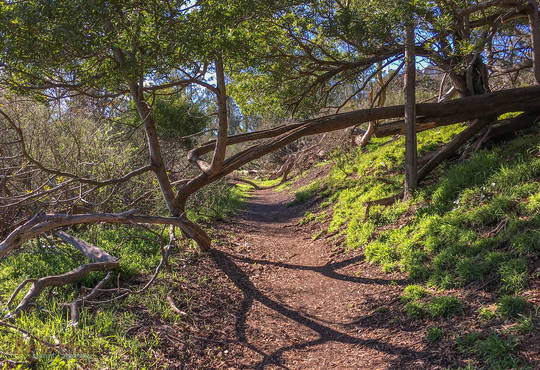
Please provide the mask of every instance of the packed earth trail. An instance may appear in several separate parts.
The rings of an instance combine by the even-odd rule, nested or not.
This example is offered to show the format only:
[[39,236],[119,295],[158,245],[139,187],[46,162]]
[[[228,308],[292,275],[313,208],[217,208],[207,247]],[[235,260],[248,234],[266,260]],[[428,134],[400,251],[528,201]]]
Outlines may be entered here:
[[453,359],[431,350],[425,339],[425,327],[413,323],[396,307],[406,281],[405,276],[398,273],[384,274],[379,267],[365,262],[361,251],[338,254],[326,238],[312,239],[313,230],[298,224],[307,209],[305,205],[290,205],[291,195],[286,192],[276,192],[272,190],[262,190],[255,193],[248,201],[247,207],[232,219],[218,226],[222,241],[212,253],[215,262],[241,292],[242,302],[236,307],[234,329],[229,328],[226,350],[222,353],[221,368],[346,369],[429,368],[447,367]]

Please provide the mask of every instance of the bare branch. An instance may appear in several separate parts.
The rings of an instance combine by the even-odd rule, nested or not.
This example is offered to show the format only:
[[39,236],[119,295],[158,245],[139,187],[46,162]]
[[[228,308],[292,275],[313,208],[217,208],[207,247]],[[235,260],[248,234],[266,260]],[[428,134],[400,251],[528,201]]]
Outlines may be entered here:
[[[0,243],[0,259],[26,241],[31,239],[42,233],[68,226],[79,224],[112,223],[115,224],[150,224],[173,225],[177,226],[188,233],[198,231],[192,223],[184,217],[164,217],[140,215],[133,215],[132,212],[126,212],[115,214],[108,213],[102,214],[80,214],[76,215],[58,214],[38,214],[30,220],[13,231]],[[209,238],[206,243],[210,244]]]

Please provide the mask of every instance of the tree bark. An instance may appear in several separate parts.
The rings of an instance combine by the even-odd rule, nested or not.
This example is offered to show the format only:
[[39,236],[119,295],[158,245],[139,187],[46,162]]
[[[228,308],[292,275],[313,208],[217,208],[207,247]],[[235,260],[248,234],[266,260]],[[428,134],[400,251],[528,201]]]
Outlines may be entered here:
[[23,243],[43,233],[63,227],[79,224],[92,224],[101,223],[124,224],[137,224],[172,225],[178,226],[187,233],[193,239],[205,246],[210,246],[210,239],[199,226],[195,225],[184,217],[164,217],[140,215],[135,215],[131,211],[115,214],[80,214],[76,215],[58,214],[46,215],[48,214],[39,214],[10,233],[0,244],[0,259],[8,253],[18,247]]
[[537,84],[540,84],[540,25],[538,11],[538,6],[535,0],[529,0],[528,2],[530,6],[530,11],[528,15],[531,35],[531,42],[533,58],[533,68],[535,79]]
[[418,172],[418,180],[421,180],[447,158],[457,151],[460,147],[477,134],[489,124],[489,120],[483,119],[478,119],[471,124],[471,125],[461,132],[452,140],[440,149]]
[[414,25],[407,25],[406,34],[406,48],[405,52],[406,68],[404,88],[405,88],[405,103],[404,107],[405,123],[405,175],[404,198],[408,200],[411,190],[417,188],[417,149],[416,126],[416,85],[415,46],[415,30]]

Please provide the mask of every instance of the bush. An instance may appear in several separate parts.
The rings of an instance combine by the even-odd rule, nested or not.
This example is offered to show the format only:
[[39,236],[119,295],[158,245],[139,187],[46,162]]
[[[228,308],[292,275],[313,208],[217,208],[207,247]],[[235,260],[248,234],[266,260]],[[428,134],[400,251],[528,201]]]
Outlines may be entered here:
[[421,286],[419,285],[409,285],[404,289],[404,293],[401,297],[402,302],[408,302],[415,301],[428,295],[429,294],[427,290]]
[[497,307],[497,313],[503,316],[511,318],[516,317],[520,314],[523,313],[527,306],[527,302],[524,298],[515,296],[511,296],[507,295],[500,298]]
[[463,312],[463,303],[459,298],[451,296],[442,296],[438,297],[434,297],[431,301],[427,306],[427,310],[431,316],[435,318],[442,317],[449,317],[457,314]]

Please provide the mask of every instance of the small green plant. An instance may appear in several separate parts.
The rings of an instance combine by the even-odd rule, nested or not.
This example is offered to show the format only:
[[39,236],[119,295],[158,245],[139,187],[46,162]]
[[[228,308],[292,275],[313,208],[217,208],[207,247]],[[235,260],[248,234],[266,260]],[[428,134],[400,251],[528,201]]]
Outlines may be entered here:
[[479,317],[483,320],[487,321],[495,317],[495,312],[491,309],[487,307],[481,307],[479,311]]
[[478,350],[488,368],[495,369],[510,369],[519,367],[521,362],[515,353],[515,348],[517,344],[516,340],[513,338],[501,338],[496,334],[492,334],[484,340],[478,343]]
[[533,333],[535,329],[535,324],[533,319],[532,318],[532,314],[528,316],[522,315],[521,313],[518,323],[513,329],[517,331],[518,333],[526,335],[529,334]]
[[428,304],[426,308],[430,315],[435,318],[442,317],[449,317],[457,314],[463,312],[463,303],[459,298],[451,296],[441,296],[439,297],[434,297]]
[[428,330],[427,335],[427,339],[431,344],[438,342],[442,339],[443,335],[443,330],[437,327],[430,327]]
[[409,302],[418,300],[428,295],[429,294],[427,290],[421,286],[419,285],[409,285],[404,289],[404,293],[401,297],[401,301],[404,302]]
[[526,232],[519,234],[512,240],[511,245],[514,250],[521,255],[532,255],[540,251],[540,230],[530,230]]
[[477,344],[480,339],[480,335],[477,331],[473,331],[456,338],[455,342],[457,350],[462,353],[472,353],[476,351]]
[[418,319],[424,317],[426,313],[426,311],[423,304],[422,304],[415,302],[410,302],[405,306],[405,310],[408,316],[412,318]]
[[318,191],[319,191],[319,184],[318,182],[314,182],[298,190],[295,194],[295,198],[292,202],[288,203],[288,206],[291,206],[297,204],[306,202],[309,199]]
[[504,293],[516,294],[523,290],[526,286],[527,272],[527,262],[523,259],[513,259],[501,264],[499,269],[499,273],[501,277],[501,286],[500,290]]
[[505,317],[512,318],[516,317],[520,314],[526,309],[527,305],[527,301],[522,297],[514,296],[507,295],[500,298],[497,304],[497,313]]
[[315,219],[315,215],[311,212],[310,213],[309,211],[305,213],[303,218],[301,219],[299,223],[300,225],[304,225],[309,223]]

